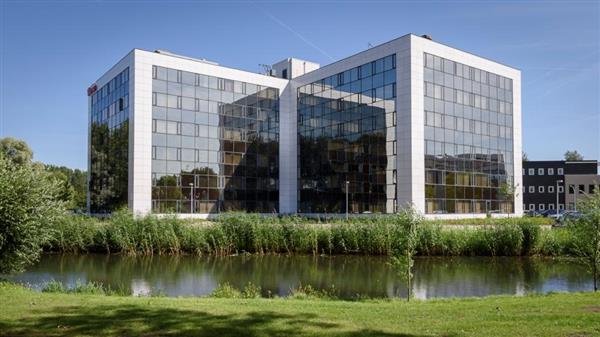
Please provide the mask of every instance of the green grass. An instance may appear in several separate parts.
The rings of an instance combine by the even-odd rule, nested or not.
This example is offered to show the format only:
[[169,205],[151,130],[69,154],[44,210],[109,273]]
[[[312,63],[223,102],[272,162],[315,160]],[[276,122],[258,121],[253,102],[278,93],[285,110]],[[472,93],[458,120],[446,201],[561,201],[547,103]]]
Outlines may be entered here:
[[490,297],[482,299],[459,299],[404,302],[397,300],[374,300],[358,302],[305,299],[253,299],[133,297],[80,294],[40,293],[9,283],[0,283],[0,336],[94,336],[277,336],[380,336],[413,337],[436,336],[545,336],[600,336],[600,293],[551,294],[544,296],[510,297]]
[[[94,218],[70,216],[54,227],[52,239],[46,248],[47,251],[70,253],[122,253],[131,255],[172,254],[203,254],[224,255],[244,253],[358,254],[371,255],[390,255],[403,246],[405,240],[404,225],[410,219],[405,215],[380,216],[367,218],[353,218],[348,221],[329,219],[325,222],[293,216],[263,218],[258,215],[241,213],[225,214],[214,221],[193,221],[177,219],[173,217],[159,218],[152,216],[134,219],[131,214],[121,212],[106,220]],[[489,224],[472,228],[464,228],[460,226],[447,226],[446,222],[420,220],[417,254],[427,256],[480,256],[565,255],[570,252],[571,238],[564,230],[541,230],[540,224],[545,222],[539,218],[512,218],[508,219],[488,219],[468,220]]]

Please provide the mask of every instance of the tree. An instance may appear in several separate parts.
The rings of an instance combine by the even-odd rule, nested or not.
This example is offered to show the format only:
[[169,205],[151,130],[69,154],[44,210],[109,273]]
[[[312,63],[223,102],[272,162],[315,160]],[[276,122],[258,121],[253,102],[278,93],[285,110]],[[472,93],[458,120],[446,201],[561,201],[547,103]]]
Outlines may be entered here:
[[25,160],[15,160],[15,158],[28,159],[20,155],[7,158],[4,151],[0,154],[0,273],[12,273],[21,271],[27,266],[37,261],[41,253],[43,245],[50,239],[52,226],[64,213],[63,202],[57,198],[58,182],[54,179],[49,179],[45,170],[38,165],[34,165]]
[[507,183],[502,183],[498,191],[498,197],[502,200],[509,204],[505,207],[505,208],[507,216],[510,216],[511,207],[507,206],[512,202],[514,203],[514,199],[519,194],[517,193],[518,187],[514,185]]
[[400,243],[399,247],[392,256],[390,264],[396,269],[400,278],[406,282],[407,292],[407,301],[409,301],[412,296],[412,280],[413,276],[412,269],[414,265],[414,258],[418,241],[418,228],[422,221],[422,218],[417,214],[415,210],[411,208],[407,208],[400,212],[398,220],[403,234],[402,236],[404,241]]
[[60,180],[63,184],[63,200],[67,202],[67,207],[71,209],[85,209],[87,205],[87,172],[77,169],[72,169],[62,166],[46,165],[45,168],[50,174],[52,176]]
[[584,159],[584,157],[575,150],[571,151],[569,150],[567,151],[566,151],[564,155],[565,161],[580,161]]
[[4,154],[5,158],[10,160],[17,164],[21,165],[30,163],[33,157],[33,153],[31,149],[25,141],[16,139],[11,137],[0,138],[0,153]]
[[592,275],[594,291],[598,291],[598,282],[600,278],[600,191],[590,195],[580,203],[579,209],[582,215],[581,217],[569,223],[568,227],[575,239],[575,252],[580,261],[588,267]]

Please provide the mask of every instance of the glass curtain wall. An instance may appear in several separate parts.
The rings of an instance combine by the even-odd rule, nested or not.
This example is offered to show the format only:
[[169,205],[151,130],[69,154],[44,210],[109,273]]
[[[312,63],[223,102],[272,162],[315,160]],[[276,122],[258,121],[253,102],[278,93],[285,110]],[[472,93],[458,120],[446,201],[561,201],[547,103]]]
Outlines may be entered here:
[[513,200],[501,193],[501,186],[506,185],[510,186],[514,183],[513,160],[513,103],[512,80],[508,78],[433,55],[424,53],[425,165],[426,170],[425,189],[426,213],[466,213],[513,212]]
[[90,128],[90,179],[89,184],[90,212],[95,213],[111,212],[127,205],[128,189],[128,142],[129,132],[128,128],[129,114],[129,69],[127,68],[101,88],[91,95]]
[[182,213],[216,213],[224,211],[240,210],[269,213],[278,211],[279,161],[278,147],[279,135],[279,90],[275,88],[172,69],[153,66],[153,77],[152,200],[152,208],[155,213],[177,212]]
[[299,211],[310,213],[345,213],[346,186],[348,190],[349,208],[350,213],[380,212],[378,213],[395,212],[396,181],[395,176],[396,133],[395,129],[396,119],[395,99],[396,87],[396,69],[395,54],[385,57],[342,72],[298,88],[299,193]]

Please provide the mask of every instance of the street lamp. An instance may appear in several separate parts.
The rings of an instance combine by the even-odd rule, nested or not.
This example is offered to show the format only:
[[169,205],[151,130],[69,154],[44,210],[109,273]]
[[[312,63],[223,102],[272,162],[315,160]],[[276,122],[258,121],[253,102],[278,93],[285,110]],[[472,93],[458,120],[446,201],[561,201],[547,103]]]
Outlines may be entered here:
[[563,180],[557,180],[556,183],[556,214],[558,220],[559,206],[559,183],[563,183]]
[[194,190],[194,185],[193,183],[189,183],[190,189],[190,197],[191,195],[190,202],[190,213],[193,214],[194,212],[193,208]]
[[346,191],[346,220],[348,220],[349,200],[348,196],[349,190],[349,181],[345,181]]

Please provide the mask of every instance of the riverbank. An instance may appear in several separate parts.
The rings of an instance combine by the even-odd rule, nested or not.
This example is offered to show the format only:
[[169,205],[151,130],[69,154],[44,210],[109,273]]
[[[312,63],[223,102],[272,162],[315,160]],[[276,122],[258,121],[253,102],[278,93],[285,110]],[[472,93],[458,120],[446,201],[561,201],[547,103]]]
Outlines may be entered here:
[[40,293],[9,283],[0,283],[0,300],[3,304],[0,319],[0,336],[250,336],[412,336],[549,336],[594,336],[600,334],[600,329],[597,324],[600,313],[600,293],[551,294],[544,296],[509,297],[491,297],[480,299],[415,301],[408,303],[398,300],[386,300],[355,302],[305,299],[248,299],[131,297],[96,295]]
[[384,216],[369,218],[357,218],[347,221],[330,219],[324,223],[315,223],[313,219],[294,217],[262,217],[251,214],[227,214],[214,221],[197,222],[166,217],[161,218],[150,216],[137,219],[126,213],[118,213],[114,216],[106,219],[71,216],[66,218],[53,228],[53,235],[45,250],[49,252],[78,253],[120,253],[132,255],[173,254],[197,254],[228,255],[244,253],[267,254],[271,253],[332,254],[391,255],[402,248],[405,240],[404,227],[407,221],[419,221],[417,255],[426,256],[525,256],[532,255],[555,256],[568,255],[574,245],[568,232],[563,229],[542,230],[541,226],[546,225],[547,219],[531,218],[521,218],[477,220],[477,228],[464,228],[470,224],[460,221],[425,221],[404,216]]

